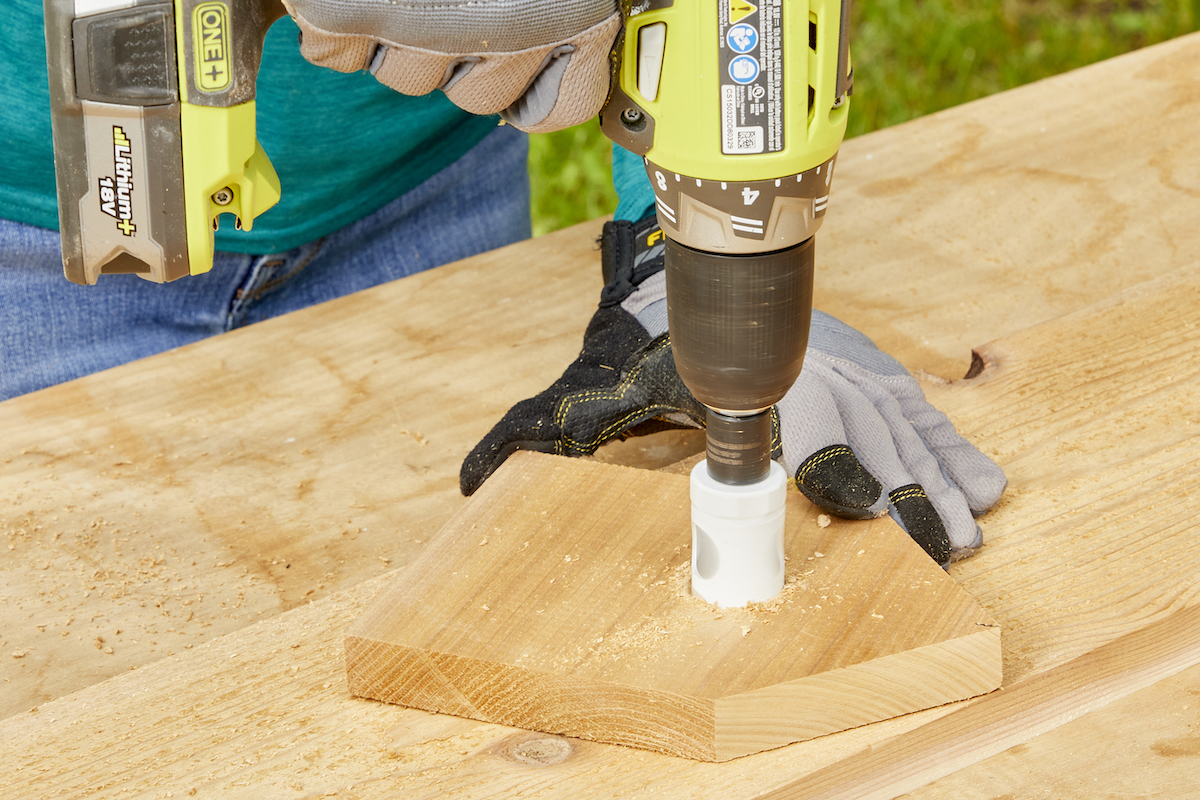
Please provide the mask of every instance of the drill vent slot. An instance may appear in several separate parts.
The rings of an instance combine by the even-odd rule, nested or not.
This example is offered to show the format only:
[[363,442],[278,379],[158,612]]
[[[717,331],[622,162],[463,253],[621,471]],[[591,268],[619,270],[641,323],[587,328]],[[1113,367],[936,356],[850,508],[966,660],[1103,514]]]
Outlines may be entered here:
[[[818,16],[810,11],[808,28],[810,49],[812,56],[818,52]],[[807,100],[808,122],[812,124],[815,112],[815,87],[810,83],[807,89]],[[811,81],[817,62],[810,54],[809,65],[809,76]]]

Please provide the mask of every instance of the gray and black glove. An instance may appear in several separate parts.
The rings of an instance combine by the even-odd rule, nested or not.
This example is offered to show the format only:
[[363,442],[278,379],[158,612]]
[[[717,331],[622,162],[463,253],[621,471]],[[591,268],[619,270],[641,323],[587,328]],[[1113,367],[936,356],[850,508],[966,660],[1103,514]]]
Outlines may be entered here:
[[309,62],[345,73],[369,69],[380,82],[405,95],[425,95],[439,88],[458,106],[474,114],[500,114],[511,125],[533,133],[564,129],[596,116],[608,95],[610,80],[609,54],[622,25],[617,0],[404,0],[282,0],[302,31],[301,53]]
[[940,565],[968,556],[982,545],[982,534],[973,517],[996,505],[1007,483],[1001,468],[958,434],[946,416],[927,402],[918,383],[897,360],[879,350],[869,338],[825,313],[814,311],[804,366],[799,380],[776,406],[782,440],[783,462],[798,489],[821,508],[843,518],[862,519],[890,514]]
[[598,308],[585,331],[582,352],[557,381],[535,397],[517,403],[463,461],[459,484],[464,495],[471,495],[514,450],[523,449],[571,456],[588,455],[610,440],[628,435],[635,427],[641,433],[668,426],[702,427],[705,411],[679,378],[666,332],[666,316],[663,290],[663,237],[653,216],[635,225],[624,221],[606,223],[601,240],[602,258],[606,281]]
[[[847,518],[870,518],[889,513],[940,565],[972,554],[983,542],[975,517],[997,503],[1007,483],[1001,469],[956,432],[949,420],[926,401],[918,383],[898,362],[878,349],[868,338],[826,314],[815,311],[801,377],[775,408],[775,453],[803,494],[828,513]],[[706,414],[676,374],[668,338],[661,234],[652,216],[639,223],[609,222],[601,240],[606,282],[600,305],[585,334],[582,354],[547,391],[515,405],[465,459],[460,476],[462,493],[470,495],[514,449],[528,449],[567,455],[589,455],[606,441],[665,425],[701,427]]]

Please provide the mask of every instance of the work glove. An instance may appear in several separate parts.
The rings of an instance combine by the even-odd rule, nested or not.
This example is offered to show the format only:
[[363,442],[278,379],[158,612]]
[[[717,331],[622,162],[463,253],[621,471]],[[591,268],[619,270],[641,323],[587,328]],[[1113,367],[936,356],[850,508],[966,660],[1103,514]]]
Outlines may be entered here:
[[282,0],[301,30],[301,54],[311,63],[346,73],[367,69],[382,83],[406,95],[425,95],[439,88],[458,106],[474,114],[500,114],[509,124],[532,133],[564,129],[596,116],[608,95],[610,80],[609,55],[622,25],[616,0],[345,0]]
[[[821,509],[843,518],[862,519],[889,514],[941,565],[966,557],[982,545],[982,534],[974,518],[997,503],[1007,482],[1001,469],[956,432],[951,422],[926,401],[918,383],[896,360],[879,350],[867,337],[826,314],[815,310],[804,365],[798,381],[773,410],[775,458],[781,461],[797,488]],[[522,449],[574,456],[591,454],[606,441],[668,425],[703,427],[706,409],[693,398],[675,370],[667,329],[662,235],[653,216],[638,223],[607,222],[600,242],[606,281],[599,307],[585,332],[582,352],[557,381],[539,395],[516,404],[465,458],[460,475],[461,492],[469,496],[514,450]]]

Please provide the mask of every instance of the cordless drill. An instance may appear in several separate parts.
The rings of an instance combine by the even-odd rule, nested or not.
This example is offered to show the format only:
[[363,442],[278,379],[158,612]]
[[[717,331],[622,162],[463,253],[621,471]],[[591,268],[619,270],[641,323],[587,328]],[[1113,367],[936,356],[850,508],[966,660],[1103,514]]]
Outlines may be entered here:
[[814,236],[824,217],[836,155],[844,135],[852,77],[848,48],[849,0],[639,0],[629,7],[619,55],[619,82],[601,115],[602,130],[618,144],[642,157],[655,194],[657,217],[664,234],[669,327],[676,367],[694,396],[707,407],[706,459],[692,473],[693,591],[710,602],[729,607],[772,598],[783,586],[783,502],[787,481],[782,468],[772,462],[772,406],[784,396],[801,371],[811,316]]

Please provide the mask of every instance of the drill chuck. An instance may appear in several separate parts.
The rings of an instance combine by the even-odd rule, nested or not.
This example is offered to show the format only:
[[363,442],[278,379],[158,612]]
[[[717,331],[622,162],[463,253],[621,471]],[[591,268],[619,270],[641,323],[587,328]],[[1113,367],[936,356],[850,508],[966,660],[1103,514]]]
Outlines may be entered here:
[[769,409],[785,395],[801,372],[811,318],[814,244],[813,237],[795,246],[774,252],[750,255],[730,255],[695,250],[667,238],[665,255],[669,328],[678,372],[695,397],[708,408],[707,459],[712,478],[734,486],[760,481],[768,472],[772,448],[772,429]]
[[814,245],[812,237],[791,248],[752,255],[732,255],[696,250],[667,238],[665,257],[669,328],[679,375],[700,402],[726,416],[741,417],[764,412],[781,399],[801,372],[811,318]]

